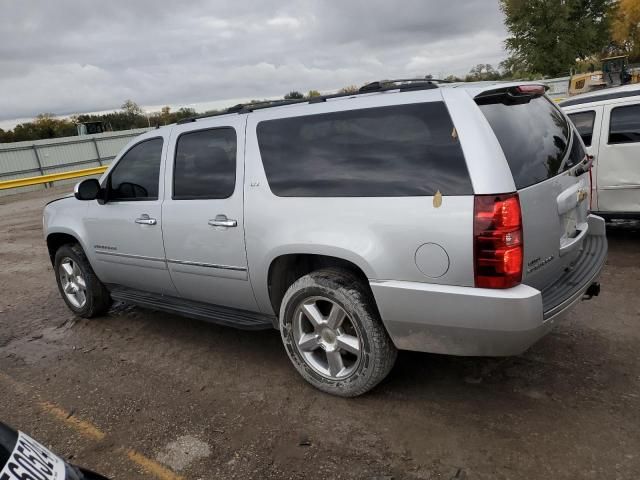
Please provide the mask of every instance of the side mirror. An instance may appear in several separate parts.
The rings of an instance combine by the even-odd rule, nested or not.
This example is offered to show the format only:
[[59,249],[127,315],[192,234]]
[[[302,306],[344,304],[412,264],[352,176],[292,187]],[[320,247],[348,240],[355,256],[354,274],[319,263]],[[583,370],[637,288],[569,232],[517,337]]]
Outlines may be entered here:
[[92,178],[81,181],[77,184],[74,189],[74,194],[76,199],[81,200],[93,200],[101,198],[101,188],[100,184],[96,178]]

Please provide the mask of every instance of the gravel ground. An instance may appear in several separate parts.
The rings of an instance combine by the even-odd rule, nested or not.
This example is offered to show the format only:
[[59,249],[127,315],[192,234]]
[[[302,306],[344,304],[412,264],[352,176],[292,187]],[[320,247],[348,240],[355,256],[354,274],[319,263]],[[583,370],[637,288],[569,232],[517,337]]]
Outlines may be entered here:
[[41,213],[44,204],[68,190],[55,189],[0,198],[0,419],[30,434],[65,457],[117,479],[307,478],[484,479],[632,479],[640,468],[640,223],[622,222],[609,227],[610,256],[602,278],[602,295],[573,309],[561,325],[522,356],[503,359],[462,358],[403,352],[388,379],[371,393],[356,399],[339,399],[320,393],[304,383],[289,363],[276,331],[244,332],[123,305],[115,305],[107,316],[89,321],[75,318],[60,299],[42,236]]

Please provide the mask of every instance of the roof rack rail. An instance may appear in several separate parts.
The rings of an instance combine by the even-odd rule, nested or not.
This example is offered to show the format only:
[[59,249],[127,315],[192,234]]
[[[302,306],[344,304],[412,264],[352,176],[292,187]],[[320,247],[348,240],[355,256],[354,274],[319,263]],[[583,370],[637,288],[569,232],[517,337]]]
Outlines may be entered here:
[[282,100],[264,101],[234,105],[218,112],[212,113],[207,113],[182,119],[175,123],[179,125],[197,121],[197,120],[207,118],[224,115],[235,113],[242,114],[247,113],[259,109],[299,103],[309,102],[311,99],[288,99],[286,100]]
[[182,119],[177,122],[178,125],[197,121],[199,119],[207,118],[235,113],[242,114],[251,112],[257,110],[268,108],[303,103],[307,103],[311,104],[324,102],[330,99],[345,97],[351,97],[363,94],[393,90],[417,90],[438,88],[436,83],[451,83],[445,80],[422,78],[424,79],[413,79],[385,80],[372,82],[365,85],[355,92],[345,92],[300,99],[288,99],[238,104],[219,112],[199,115]]

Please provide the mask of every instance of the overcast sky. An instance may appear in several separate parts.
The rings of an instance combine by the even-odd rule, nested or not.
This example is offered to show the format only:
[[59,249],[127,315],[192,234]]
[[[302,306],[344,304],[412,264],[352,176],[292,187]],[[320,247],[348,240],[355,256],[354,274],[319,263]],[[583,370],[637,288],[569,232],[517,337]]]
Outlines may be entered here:
[[12,127],[17,119],[29,119],[44,111],[60,115],[117,109],[128,97],[151,110],[165,104],[200,108],[228,106],[241,99],[281,96],[293,89],[305,92],[312,88],[323,91],[380,79],[413,76],[463,74],[478,62],[496,65],[506,57],[502,43],[506,35],[497,0],[341,0],[201,0],[180,1],[139,0],[91,2],[58,0],[52,1],[0,0],[0,128]]

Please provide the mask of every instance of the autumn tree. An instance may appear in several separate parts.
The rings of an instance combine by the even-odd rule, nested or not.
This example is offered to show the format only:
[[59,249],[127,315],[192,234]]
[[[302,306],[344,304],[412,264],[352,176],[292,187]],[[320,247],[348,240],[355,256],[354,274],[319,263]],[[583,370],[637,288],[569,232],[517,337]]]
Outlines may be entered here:
[[161,108],[160,117],[162,121],[162,124],[166,125],[170,123],[172,123],[171,120],[172,115],[171,114],[171,110],[170,106],[165,106]]
[[[500,0],[500,7],[505,16],[505,24],[510,35],[506,41],[506,46],[512,55],[512,63],[524,65],[527,71],[553,76],[567,73],[577,60],[586,58],[602,51],[609,43],[609,28],[613,6],[613,0]],[[631,0],[632,3],[639,0]]]
[[617,4],[612,23],[612,39],[615,45],[619,47],[624,53],[629,55],[632,61],[640,61],[640,0],[620,0]]

